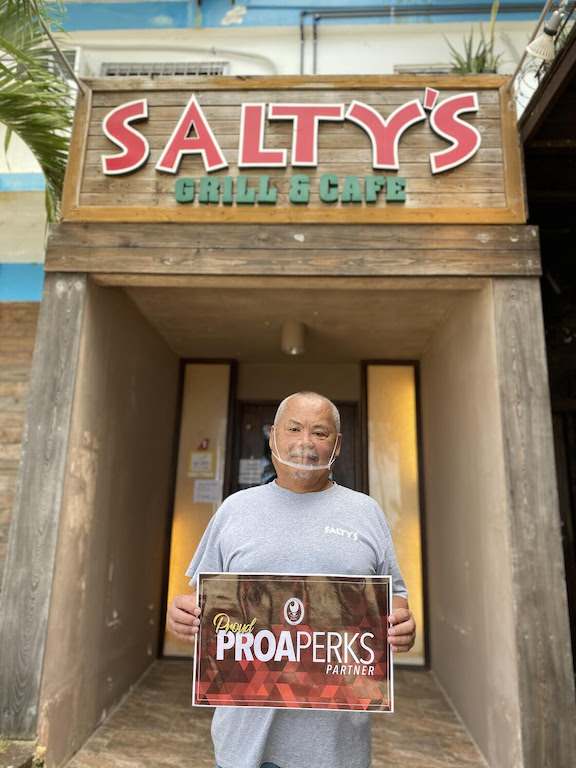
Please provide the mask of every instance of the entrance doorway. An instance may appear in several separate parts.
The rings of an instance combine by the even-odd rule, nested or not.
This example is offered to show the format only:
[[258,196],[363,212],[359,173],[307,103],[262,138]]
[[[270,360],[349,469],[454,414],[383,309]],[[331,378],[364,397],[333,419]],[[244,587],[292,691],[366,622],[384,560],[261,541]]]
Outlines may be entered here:
[[[420,495],[417,417],[416,368],[412,363],[358,362],[342,366],[309,365],[300,369],[291,362],[270,364],[190,362],[184,364],[183,387],[166,606],[178,594],[189,593],[191,586],[185,573],[205,531],[220,504],[230,493],[271,482],[276,476],[269,448],[270,428],[280,401],[295,391],[318,391],[332,399],[341,412],[342,450],[333,468],[332,478],[336,483],[371,495],[383,510],[392,534],[398,560],[410,597],[410,604],[419,628],[415,647],[400,660],[403,664],[423,665],[426,661],[426,626],[424,607],[422,527],[420,517]],[[164,631],[162,656],[170,658],[190,655],[189,645]],[[334,397],[334,382],[346,374],[350,367],[355,373],[348,384],[347,399]],[[249,396],[260,391],[269,391],[273,399],[256,399]],[[348,573],[345,562],[340,573]]]
[[[106,710],[110,711],[157,657],[163,598],[164,532],[170,529],[171,464],[178,421],[179,361],[199,358],[196,382],[210,398],[210,408],[191,391],[188,399],[199,416],[181,421],[197,431],[181,432],[182,477],[197,473],[181,509],[200,525],[188,532],[175,514],[171,540],[182,545],[179,593],[190,588],[183,574],[202,533],[217,508],[218,484],[224,485],[230,403],[278,401],[298,389],[317,389],[337,401],[367,403],[361,373],[362,360],[418,361],[421,385],[422,435],[425,478],[430,655],[431,668],[492,766],[512,764],[524,724],[519,703],[533,714],[538,703],[523,696],[518,677],[524,669],[515,635],[523,617],[515,608],[517,596],[528,609],[526,580],[516,578],[518,521],[510,501],[520,482],[510,474],[518,441],[509,447],[512,394],[522,368],[504,354],[501,338],[511,304],[521,285],[506,295],[507,282],[474,280],[282,279],[214,279],[210,285],[191,277],[185,287],[106,287],[90,283],[83,317],[63,496],[42,683],[42,739],[48,732],[55,765],[76,750]],[[287,361],[279,346],[281,323],[296,311],[310,330],[307,359]],[[374,477],[392,479],[395,449],[387,451]],[[393,497],[388,493],[381,505],[403,517],[396,503],[407,495],[401,486]],[[385,428],[373,447],[400,445]],[[493,622],[495,593],[508,609]],[[528,355],[522,334],[514,337],[523,355]],[[528,464],[539,481],[544,477],[531,458]],[[232,366],[220,360],[237,360],[237,377],[231,375]],[[396,401],[382,395],[377,402],[386,407]],[[202,494],[193,499],[198,478]],[[371,383],[380,391],[381,375]]]

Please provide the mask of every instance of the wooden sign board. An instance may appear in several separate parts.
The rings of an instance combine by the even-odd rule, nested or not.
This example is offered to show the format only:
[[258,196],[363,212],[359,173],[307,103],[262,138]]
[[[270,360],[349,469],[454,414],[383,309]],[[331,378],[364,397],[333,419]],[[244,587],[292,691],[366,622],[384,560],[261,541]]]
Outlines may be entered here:
[[391,77],[157,78],[87,79],[88,93],[79,98],[62,207],[62,220],[123,222],[338,223],[522,223],[525,219],[520,153],[516,130],[514,105],[500,76]]

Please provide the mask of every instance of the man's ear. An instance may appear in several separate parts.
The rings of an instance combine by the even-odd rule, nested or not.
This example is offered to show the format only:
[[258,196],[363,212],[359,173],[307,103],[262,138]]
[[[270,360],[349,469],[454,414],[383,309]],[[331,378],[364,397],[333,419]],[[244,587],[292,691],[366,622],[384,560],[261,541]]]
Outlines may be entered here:
[[337,446],[334,455],[335,458],[339,456],[341,448],[342,440],[342,433],[337,434]]
[[269,442],[269,447],[272,451],[273,449],[273,444],[274,430],[275,428],[273,424],[270,429]]

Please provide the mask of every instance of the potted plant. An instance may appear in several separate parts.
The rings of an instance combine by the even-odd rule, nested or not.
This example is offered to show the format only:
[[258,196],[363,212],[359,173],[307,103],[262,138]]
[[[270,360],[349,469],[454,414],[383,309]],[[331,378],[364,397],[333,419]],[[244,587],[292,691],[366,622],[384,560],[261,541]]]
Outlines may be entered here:
[[495,22],[499,7],[499,0],[494,0],[491,10],[489,33],[487,39],[480,24],[480,40],[475,47],[474,40],[474,30],[471,31],[469,36],[464,38],[464,53],[458,52],[451,43],[447,41],[451,53],[452,63],[452,71],[461,74],[496,73],[503,54],[494,54],[494,42]]

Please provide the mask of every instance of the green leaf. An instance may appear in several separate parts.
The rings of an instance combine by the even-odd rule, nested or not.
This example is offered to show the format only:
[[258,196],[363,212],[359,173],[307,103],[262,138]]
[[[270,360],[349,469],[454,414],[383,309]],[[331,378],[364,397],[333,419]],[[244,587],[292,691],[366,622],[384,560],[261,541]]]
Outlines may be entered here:
[[50,222],[57,217],[65,172],[73,110],[72,101],[72,90],[69,84],[60,74],[60,69],[54,65],[56,53],[39,21],[39,14],[53,34],[58,34],[62,6],[58,3],[48,3],[43,0],[3,0],[0,12],[0,120],[6,127],[5,150],[9,145],[12,135],[16,133],[30,149],[40,165],[46,179],[46,208]]

